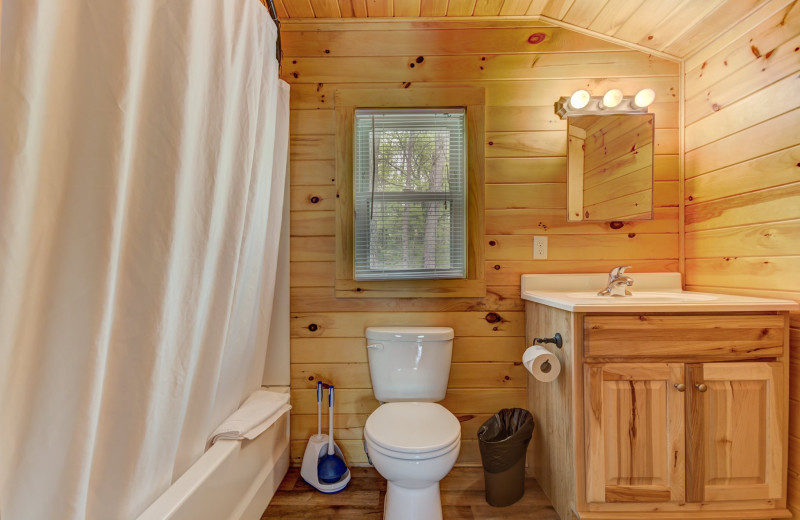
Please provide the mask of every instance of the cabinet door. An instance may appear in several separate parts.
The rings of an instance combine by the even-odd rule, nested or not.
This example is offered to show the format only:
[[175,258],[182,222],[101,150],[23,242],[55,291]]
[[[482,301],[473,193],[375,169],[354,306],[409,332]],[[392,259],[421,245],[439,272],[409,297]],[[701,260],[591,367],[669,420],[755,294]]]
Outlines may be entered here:
[[685,495],[685,442],[684,425],[685,411],[683,387],[684,381],[684,364],[652,363],[585,364],[586,499],[588,503],[617,502],[683,502]]
[[687,383],[688,422],[687,429],[687,500],[694,502],[727,500],[776,499],[782,497],[783,483],[783,465],[784,411],[780,405],[784,391],[782,365],[778,363],[755,362],[688,364]]

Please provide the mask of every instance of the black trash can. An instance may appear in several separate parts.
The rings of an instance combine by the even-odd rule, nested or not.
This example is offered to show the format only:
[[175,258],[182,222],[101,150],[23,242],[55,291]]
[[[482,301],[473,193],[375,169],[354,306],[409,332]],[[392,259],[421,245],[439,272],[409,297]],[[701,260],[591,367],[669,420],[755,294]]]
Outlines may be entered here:
[[532,436],[534,425],[533,418],[530,412],[524,409],[513,408],[511,409],[502,409],[483,424],[478,431],[479,446],[484,470],[486,500],[491,506],[501,507],[510,505],[518,501],[524,495],[525,467],[525,454]]

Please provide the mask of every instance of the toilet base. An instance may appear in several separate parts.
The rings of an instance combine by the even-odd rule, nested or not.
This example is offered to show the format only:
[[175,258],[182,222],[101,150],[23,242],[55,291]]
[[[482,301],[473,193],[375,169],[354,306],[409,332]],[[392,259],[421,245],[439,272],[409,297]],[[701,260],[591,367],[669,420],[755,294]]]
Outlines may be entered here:
[[384,506],[384,520],[443,520],[439,484],[437,481],[426,488],[405,488],[388,480]]

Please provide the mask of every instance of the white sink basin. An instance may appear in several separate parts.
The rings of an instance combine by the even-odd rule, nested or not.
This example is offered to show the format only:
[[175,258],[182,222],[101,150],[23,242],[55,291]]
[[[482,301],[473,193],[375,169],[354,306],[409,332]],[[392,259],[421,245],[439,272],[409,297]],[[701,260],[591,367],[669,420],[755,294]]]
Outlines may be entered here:
[[606,305],[616,305],[622,303],[664,303],[687,302],[696,302],[717,300],[719,295],[703,293],[681,292],[636,292],[629,296],[619,297],[601,296],[595,293],[587,292],[578,292],[564,293],[567,297],[594,303]]
[[522,276],[521,295],[523,299],[574,312],[709,312],[774,311],[795,310],[800,308],[796,302],[789,300],[758,298],[725,294],[702,293],[682,290],[681,275],[677,273],[637,273],[629,271],[625,274],[633,279],[634,283],[629,289],[633,295],[621,297],[598,296],[597,292],[605,288],[608,280],[608,273],[574,274],[534,274]]

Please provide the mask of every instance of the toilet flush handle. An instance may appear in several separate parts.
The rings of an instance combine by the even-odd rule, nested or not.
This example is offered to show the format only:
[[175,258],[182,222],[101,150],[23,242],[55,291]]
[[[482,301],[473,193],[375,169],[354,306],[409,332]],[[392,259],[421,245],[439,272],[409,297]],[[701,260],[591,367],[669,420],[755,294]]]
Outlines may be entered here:
[[376,350],[383,350],[385,345],[378,343],[374,344],[371,344],[367,345],[368,350],[369,349]]

